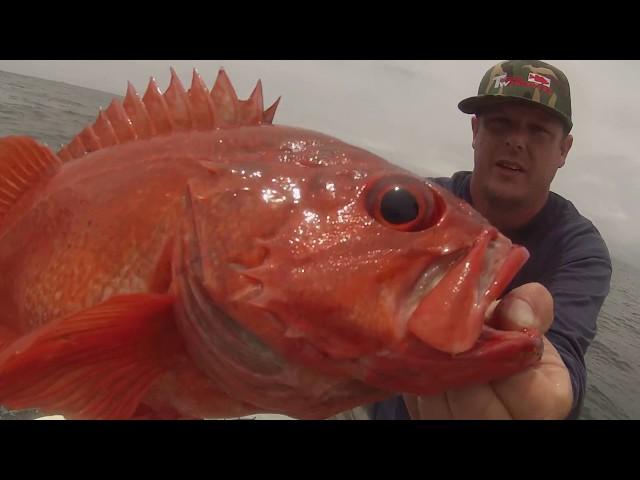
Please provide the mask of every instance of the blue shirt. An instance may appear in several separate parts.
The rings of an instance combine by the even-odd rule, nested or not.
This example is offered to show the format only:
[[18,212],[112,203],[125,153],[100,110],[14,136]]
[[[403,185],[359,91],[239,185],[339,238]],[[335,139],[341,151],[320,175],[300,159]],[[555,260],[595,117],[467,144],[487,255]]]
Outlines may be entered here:
[[[609,292],[612,269],[609,251],[597,228],[576,209],[572,203],[559,195],[551,192],[543,209],[525,226],[508,237],[515,243],[525,246],[531,257],[507,288],[505,293],[521,285],[532,282],[542,283],[550,292],[554,301],[554,320],[546,336],[558,351],[569,371],[573,390],[573,404],[569,419],[577,419],[583,404],[586,386],[585,352],[596,334],[597,318],[603,303]],[[410,419],[401,396],[396,396],[375,404],[371,408],[373,419]],[[450,178],[435,178],[431,180],[444,187],[472,205],[470,190],[471,172],[458,172]]]

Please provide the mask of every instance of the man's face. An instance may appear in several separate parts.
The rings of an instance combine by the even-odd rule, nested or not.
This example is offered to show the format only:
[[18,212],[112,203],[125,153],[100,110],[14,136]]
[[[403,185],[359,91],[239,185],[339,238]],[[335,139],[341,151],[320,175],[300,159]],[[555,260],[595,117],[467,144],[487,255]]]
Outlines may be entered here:
[[506,103],[486,109],[479,117],[472,118],[474,158],[474,180],[478,191],[491,203],[500,203],[509,202],[514,206],[527,204],[546,195],[558,168],[562,167],[572,144],[572,137],[565,135],[561,121],[538,106],[515,103]]

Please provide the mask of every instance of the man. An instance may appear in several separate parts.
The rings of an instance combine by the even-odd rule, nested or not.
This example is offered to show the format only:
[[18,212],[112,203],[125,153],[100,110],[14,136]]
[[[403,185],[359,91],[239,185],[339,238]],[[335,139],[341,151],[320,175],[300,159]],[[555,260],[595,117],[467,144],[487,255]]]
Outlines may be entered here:
[[504,329],[537,328],[545,332],[543,357],[537,365],[506,379],[430,397],[396,397],[368,407],[369,416],[378,419],[485,419],[502,418],[525,419],[574,419],[578,417],[584,399],[586,382],[585,353],[595,335],[597,317],[604,300],[608,294],[612,269],[608,250],[597,229],[570,202],[549,190],[556,171],[564,165],[573,142],[570,91],[567,78],[558,68],[540,61],[509,61],[498,64],[487,71],[479,85],[478,95],[459,102],[461,112],[475,115],[471,119],[474,172],[458,172],[450,178],[439,178],[434,180],[468,202],[514,242],[525,246],[531,254],[530,259],[513,281],[493,312],[492,322]]

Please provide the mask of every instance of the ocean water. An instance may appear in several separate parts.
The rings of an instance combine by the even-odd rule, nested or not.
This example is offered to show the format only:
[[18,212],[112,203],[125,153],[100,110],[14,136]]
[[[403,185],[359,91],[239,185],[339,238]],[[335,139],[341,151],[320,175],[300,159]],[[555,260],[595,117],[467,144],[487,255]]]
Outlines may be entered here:
[[588,378],[587,393],[581,419],[640,419],[640,270],[613,258],[613,273],[610,293],[605,301],[598,320],[598,332],[586,355]]
[[[597,336],[587,353],[588,385],[582,419],[640,419],[640,269],[614,259],[614,271],[610,294],[604,305],[599,319]],[[27,134],[48,145],[55,150],[70,140],[90,122],[94,121],[100,107],[105,108],[116,95],[75,86],[0,71],[0,136]]]

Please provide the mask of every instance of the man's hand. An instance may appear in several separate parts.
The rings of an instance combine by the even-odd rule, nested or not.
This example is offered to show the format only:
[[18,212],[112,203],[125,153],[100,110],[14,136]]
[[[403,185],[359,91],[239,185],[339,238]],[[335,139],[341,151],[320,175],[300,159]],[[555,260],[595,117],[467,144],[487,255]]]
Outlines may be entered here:
[[[565,419],[571,410],[573,395],[569,373],[559,354],[553,345],[544,337],[544,350],[541,360],[533,366],[513,376],[486,384],[447,392],[436,396],[421,396],[405,395],[404,399],[412,419]],[[487,322],[495,327],[505,330],[519,330],[523,328],[533,328],[545,334],[553,322],[553,300],[547,289],[538,283],[530,283],[514,289],[501,301],[494,304],[487,314],[491,319]]]

